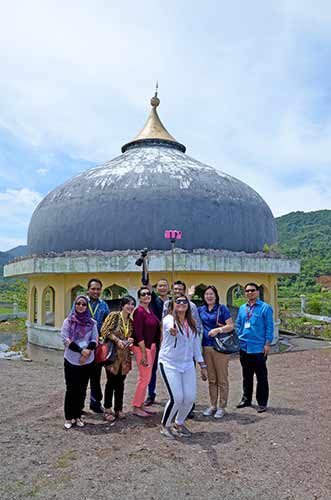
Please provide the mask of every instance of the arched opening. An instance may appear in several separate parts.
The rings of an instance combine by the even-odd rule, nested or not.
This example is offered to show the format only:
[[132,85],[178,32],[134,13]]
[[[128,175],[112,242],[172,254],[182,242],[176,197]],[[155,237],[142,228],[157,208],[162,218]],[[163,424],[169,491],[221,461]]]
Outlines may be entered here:
[[44,290],[43,295],[42,309],[43,311],[43,324],[47,325],[48,326],[55,326],[55,293],[54,289],[50,286],[49,286]]
[[259,287],[259,299],[263,301],[264,301],[266,296],[268,293],[267,289],[265,285],[261,284]]
[[70,293],[71,295],[71,305],[72,305],[75,299],[78,295],[86,295],[87,291],[82,285],[76,285],[76,286],[72,288]]
[[103,292],[103,297],[105,300],[108,299],[119,299],[128,294],[128,290],[125,288],[117,284],[113,284],[113,285],[106,287]]
[[244,288],[243,286],[237,283],[228,289],[226,297],[227,306],[233,306],[238,308],[246,301],[245,297]]
[[236,319],[238,312],[239,308],[242,304],[246,302],[246,300],[243,286],[237,283],[229,288],[226,295],[226,304],[228,308],[233,319],[234,320]]
[[195,292],[191,300],[199,307],[199,306],[203,305],[203,295],[205,290],[207,286],[203,283],[201,283],[195,287]]
[[120,309],[120,304],[121,298],[128,294],[128,290],[125,288],[117,284],[113,284],[110,286],[106,287],[103,291],[103,299],[105,300],[109,307],[110,311],[115,311]]
[[32,291],[31,292],[31,310],[30,308],[31,314],[31,322],[34,323],[38,323],[38,293],[36,287],[33,287]]

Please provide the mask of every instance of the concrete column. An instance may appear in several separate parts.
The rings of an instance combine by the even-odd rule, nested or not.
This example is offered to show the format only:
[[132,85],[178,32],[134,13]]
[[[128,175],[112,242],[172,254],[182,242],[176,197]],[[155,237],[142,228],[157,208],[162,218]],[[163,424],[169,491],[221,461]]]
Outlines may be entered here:
[[303,293],[301,296],[300,294],[301,306],[301,314],[304,314],[305,313],[306,301],[306,297]]
[[54,289],[55,293],[55,309],[54,314],[55,318],[55,327],[60,328],[62,327],[63,321],[66,316],[65,291],[64,280],[64,276],[60,276],[56,282],[52,285]]

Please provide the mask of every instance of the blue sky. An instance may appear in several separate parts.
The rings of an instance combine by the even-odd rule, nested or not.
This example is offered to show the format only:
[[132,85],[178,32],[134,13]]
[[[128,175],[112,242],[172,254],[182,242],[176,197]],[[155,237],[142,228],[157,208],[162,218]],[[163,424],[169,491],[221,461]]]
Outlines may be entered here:
[[0,34],[0,251],[25,243],[29,220],[36,205],[45,194],[78,172],[117,156],[121,146],[135,136],[146,120],[155,80],[159,79],[160,116],[170,133],[186,146],[189,155],[214,166],[246,182],[262,195],[276,216],[295,210],[314,210],[331,207],[330,167],[331,163],[331,57],[331,3],[327,1],[284,0],[254,1],[159,1],[64,0],[22,0],[1,5]]

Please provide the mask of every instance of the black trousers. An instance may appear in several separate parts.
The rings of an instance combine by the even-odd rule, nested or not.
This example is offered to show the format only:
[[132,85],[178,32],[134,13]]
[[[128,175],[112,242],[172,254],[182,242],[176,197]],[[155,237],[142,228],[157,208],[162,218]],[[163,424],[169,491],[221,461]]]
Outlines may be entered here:
[[74,365],[70,363],[65,359],[64,362],[64,370],[66,389],[64,404],[64,411],[66,420],[76,419],[81,417],[84,406],[88,382],[93,363],[85,365]]
[[108,370],[106,370],[107,377],[107,381],[105,389],[104,408],[108,409],[112,407],[113,399],[113,394],[115,401],[114,412],[122,411],[123,407],[124,383],[126,376],[119,373],[115,375]]
[[102,365],[100,364],[94,363],[90,373],[90,400],[91,404],[101,404],[102,399],[103,395],[102,396],[101,381]]
[[267,406],[268,399],[269,395],[268,374],[264,353],[247,353],[241,350],[240,353],[240,360],[242,368],[243,382],[243,400],[250,404],[252,402],[254,373],[256,376],[257,381],[256,394],[256,398],[258,405]]

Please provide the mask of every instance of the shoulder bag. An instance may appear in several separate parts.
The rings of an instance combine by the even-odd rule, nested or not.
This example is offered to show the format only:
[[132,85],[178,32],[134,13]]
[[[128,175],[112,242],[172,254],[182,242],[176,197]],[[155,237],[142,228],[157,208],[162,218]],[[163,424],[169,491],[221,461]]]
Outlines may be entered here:
[[[239,341],[237,334],[235,330],[224,333],[218,333],[213,339],[213,349],[221,353],[227,354],[231,354],[239,352],[240,348]],[[216,328],[218,325],[218,321],[220,310],[220,305],[219,305],[217,317],[216,322]]]
[[[106,337],[106,338],[97,345],[95,352],[95,359],[96,363],[105,365],[106,366],[113,364],[116,358],[116,345],[113,341]],[[114,330],[118,329],[119,323],[119,314],[117,320]]]

